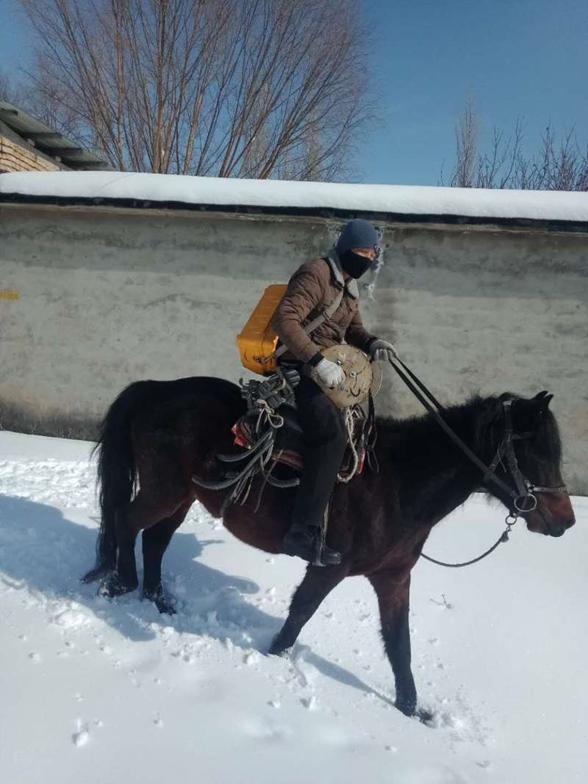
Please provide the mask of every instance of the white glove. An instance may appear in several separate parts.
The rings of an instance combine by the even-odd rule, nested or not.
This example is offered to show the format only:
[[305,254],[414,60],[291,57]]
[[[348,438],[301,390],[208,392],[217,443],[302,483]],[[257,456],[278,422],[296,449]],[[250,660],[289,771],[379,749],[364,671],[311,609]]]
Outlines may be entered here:
[[393,359],[394,358],[398,359],[398,354],[393,344],[387,341],[380,339],[376,339],[371,344],[369,348],[369,352],[372,359],[376,361]]
[[345,374],[343,368],[336,363],[325,358],[324,358],[314,367],[313,372],[322,385],[332,389],[340,385],[345,379]]

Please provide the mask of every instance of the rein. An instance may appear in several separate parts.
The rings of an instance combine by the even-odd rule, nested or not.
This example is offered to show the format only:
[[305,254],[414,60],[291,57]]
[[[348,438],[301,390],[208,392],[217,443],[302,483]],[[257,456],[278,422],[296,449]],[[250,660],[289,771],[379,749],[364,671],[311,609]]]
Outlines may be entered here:
[[[432,558],[421,552],[421,557],[438,565],[457,568],[473,564],[481,560],[494,551],[500,543],[509,541],[509,533],[520,515],[535,510],[537,506],[536,493],[558,493],[566,490],[565,485],[550,487],[534,485],[521,473],[513,446],[513,440],[527,437],[531,434],[514,434],[512,426],[512,400],[503,400],[503,408],[505,416],[505,432],[492,462],[489,467],[469,448],[440,415],[445,409],[420,379],[397,356],[388,360],[395,371],[419,401],[435,419],[443,430],[476,467],[482,471],[484,483],[489,482],[502,490],[511,500],[509,513],[505,519],[506,528],[494,545],[478,557],[462,563],[447,563]],[[504,453],[508,467],[507,471],[517,490],[514,490],[495,474],[498,464],[504,465],[502,458]]]
[[516,515],[509,515],[505,518],[506,526],[504,531],[496,542],[486,551],[479,556],[470,560],[463,562],[451,563],[438,560],[428,556],[422,552],[419,556],[437,565],[454,568],[459,568],[471,565],[480,561],[484,558],[492,553],[501,543],[509,541],[509,535],[512,528],[515,524],[518,518]]

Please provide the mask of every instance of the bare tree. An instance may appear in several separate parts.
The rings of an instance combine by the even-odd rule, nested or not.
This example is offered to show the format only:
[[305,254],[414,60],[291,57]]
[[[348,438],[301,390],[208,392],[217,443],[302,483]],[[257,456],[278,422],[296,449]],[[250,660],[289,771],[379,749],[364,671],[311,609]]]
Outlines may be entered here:
[[507,137],[504,131],[495,127],[492,130],[492,135],[489,152],[478,154],[477,165],[477,176],[475,186],[481,188],[507,188],[512,183],[522,159],[521,151],[524,134],[522,119],[516,118],[513,134]]
[[[63,104],[59,90],[59,86],[48,81],[45,74],[41,71],[37,81],[34,85],[17,76],[16,78],[0,73],[0,100],[5,100],[16,105],[50,127],[58,130],[69,137],[80,136],[77,115],[67,109]],[[39,100],[41,89],[43,97]]]
[[518,176],[515,187],[531,187],[535,189],[550,190],[583,191],[588,190],[588,146],[582,150],[576,136],[574,128],[567,131],[562,140],[558,141],[557,135],[549,124],[543,135],[541,148],[538,154],[526,162],[524,167],[519,167]]
[[540,149],[534,154],[524,153],[524,129],[522,119],[517,119],[512,133],[507,136],[503,130],[493,128],[488,152],[481,152],[479,148],[479,124],[473,101],[469,98],[456,125],[456,159],[454,168],[447,183],[441,173],[441,183],[456,187],[505,188],[548,190],[588,191],[588,146],[582,150],[574,129],[567,131],[560,142],[552,126],[548,125],[543,136]]
[[12,81],[9,76],[2,72],[0,72],[0,99],[12,103],[15,99],[15,89]]
[[361,23],[359,0],[20,0],[37,35],[37,68],[29,74],[44,120],[52,112],[52,124],[83,142],[101,150],[116,169],[221,176],[313,178],[330,179],[345,172],[352,144],[368,113],[366,54],[369,44]]
[[455,187],[473,187],[475,182],[478,151],[479,124],[473,98],[468,97],[464,110],[457,123],[455,131],[456,141],[456,165],[450,181],[451,185]]

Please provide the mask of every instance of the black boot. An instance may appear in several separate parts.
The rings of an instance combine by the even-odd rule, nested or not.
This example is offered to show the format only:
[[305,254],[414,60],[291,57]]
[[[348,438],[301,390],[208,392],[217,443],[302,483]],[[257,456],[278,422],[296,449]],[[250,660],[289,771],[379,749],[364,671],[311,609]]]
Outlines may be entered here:
[[282,553],[293,556],[297,556],[316,566],[332,566],[341,564],[342,557],[339,552],[322,543],[321,530],[319,526],[301,524],[294,522],[282,541]]

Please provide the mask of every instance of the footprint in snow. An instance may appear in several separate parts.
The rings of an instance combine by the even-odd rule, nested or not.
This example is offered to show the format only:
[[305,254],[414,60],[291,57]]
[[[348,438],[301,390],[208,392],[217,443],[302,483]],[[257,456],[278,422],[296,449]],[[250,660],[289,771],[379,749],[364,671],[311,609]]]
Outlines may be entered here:
[[74,745],[78,748],[84,746],[88,743],[90,739],[90,735],[87,724],[83,720],[78,718],[77,721],[77,728],[76,732],[72,736],[72,741]]
[[259,653],[253,650],[245,653],[243,659],[244,664],[249,666],[253,666],[259,663],[260,659]]
[[73,734],[72,741],[76,747],[81,747],[87,744],[90,738],[89,732],[84,729]]
[[306,687],[316,676],[316,670],[307,660],[307,656],[310,652],[309,646],[296,645],[292,653],[290,658],[292,669],[297,679],[301,686]]
[[267,741],[274,742],[287,740],[292,734],[290,727],[281,723],[277,723],[273,720],[268,720],[261,718],[255,718],[245,721],[242,726],[242,729],[245,734],[260,741]]
[[316,710],[317,706],[317,701],[315,696],[311,695],[310,697],[301,698],[300,702],[307,710],[311,711]]

